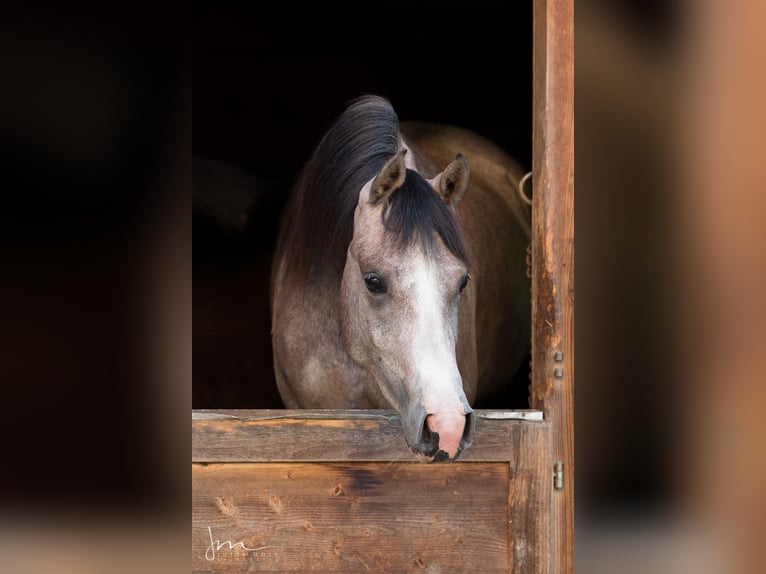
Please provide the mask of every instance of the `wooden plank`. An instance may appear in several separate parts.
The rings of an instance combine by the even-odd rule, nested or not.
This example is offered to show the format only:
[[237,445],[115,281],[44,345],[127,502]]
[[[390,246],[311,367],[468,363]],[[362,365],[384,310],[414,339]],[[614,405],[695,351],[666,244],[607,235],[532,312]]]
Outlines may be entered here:
[[[311,411],[268,410],[264,411],[194,411],[192,423],[192,462],[298,462],[321,461],[417,461],[406,445],[398,414],[384,411]],[[504,418],[503,411],[477,411],[475,443],[460,456],[460,461],[507,461],[511,425],[519,420]],[[539,419],[539,412],[527,411],[518,416]]]
[[273,464],[231,463],[192,466],[193,512],[192,545],[192,567],[195,572],[247,571],[272,572],[395,572],[418,571],[445,572],[508,572],[509,540],[508,510],[510,465],[501,463],[467,463],[427,465],[415,463],[279,463]]
[[557,573],[573,573],[574,533],[573,523],[574,515],[573,488],[574,466],[574,132],[574,17],[573,0],[535,0],[533,83],[534,100],[533,153],[532,316],[532,364],[531,407],[544,411],[546,420],[553,425],[553,460],[563,462],[564,474],[563,489],[555,491],[551,513],[553,554],[550,571]]
[[509,508],[510,538],[509,544],[511,572],[518,574],[548,574],[554,572],[550,566],[551,555],[550,518],[552,494],[552,458],[550,425],[515,424],[511,427]]
[[[247,420],[281,419],[292,418],[315,419],[363,419],[398,418],[397,414],[392,411],[368,409],[355,410],[351,409],[254,409],[199,409],[192,411],[192,420],[240,419]],[[477,410],[476,414],[478,418],[489,419],[539,421],[544,420],[542,411],[533,409],[522,409],[520,410]]]

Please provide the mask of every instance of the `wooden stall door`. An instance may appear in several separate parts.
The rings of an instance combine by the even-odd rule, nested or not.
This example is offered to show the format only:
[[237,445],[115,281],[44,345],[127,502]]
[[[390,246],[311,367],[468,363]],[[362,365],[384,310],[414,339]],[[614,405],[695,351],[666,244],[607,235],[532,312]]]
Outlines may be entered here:
[[398,414],[379,411],[194,411],[192,423],[192,561],[193,572],[417,572],[550,574],[551,428],[539,412],[477,412],[476,442],[456,463],[428,464],[417,462],[406,446]]

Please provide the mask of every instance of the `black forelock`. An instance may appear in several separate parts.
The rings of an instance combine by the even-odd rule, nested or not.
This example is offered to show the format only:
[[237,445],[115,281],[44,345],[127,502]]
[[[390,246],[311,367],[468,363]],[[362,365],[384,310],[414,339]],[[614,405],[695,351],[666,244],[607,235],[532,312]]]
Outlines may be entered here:
[[414,241],[418,241],[427,253],[432,253],[436,246],[436,237],[440,237],[447,249],[466,264],[470,264],[471,258],[454,210],[448,206],[420,173],[408,169],[405,180],[401,187],[392,194],[386,207],[383,212],[383,221],[385,229],[402,245],[408,245]]

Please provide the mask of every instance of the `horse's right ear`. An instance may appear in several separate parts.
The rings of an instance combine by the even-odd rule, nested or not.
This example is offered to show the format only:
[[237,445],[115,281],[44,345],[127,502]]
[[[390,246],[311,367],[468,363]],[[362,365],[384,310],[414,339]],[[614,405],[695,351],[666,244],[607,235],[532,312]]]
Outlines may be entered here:
[[370,189],[369,197],[370,203],[375,204],[386,198],[403,184],[406,176],[405,155],[407,150],[404,149],[399,152],[386,163],[375,178]]
[[462,154],[458,153],[455,159],[447,166],[443,172],[439,174],[430,181],[431,184],[445,202],[449,205],[456,206],[462,198],[467,188],[470,175],[470,166],[466,157]]

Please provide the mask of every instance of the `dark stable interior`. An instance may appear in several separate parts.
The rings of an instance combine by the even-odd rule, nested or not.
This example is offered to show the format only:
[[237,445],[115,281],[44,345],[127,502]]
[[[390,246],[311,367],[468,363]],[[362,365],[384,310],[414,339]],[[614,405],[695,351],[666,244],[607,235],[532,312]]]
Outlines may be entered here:
[[[400,119],[442,122],[468,128],[495,142],[531,170],[532,98],[532,2],[514,3],[511,14],[506,2],[424,2],[322,3],[298,7],[288,2],[258,2],[247,8],[196,8],[193,27],[194,127],[193,131],[194,185],[217,176],[210,171],[211,160],[240,169],[258,188],[246,209],[231,211],[243,217],[239,225],[227,225],[195,200],[193,222],[193,408],[282,408],[272,370],[269,305],[269,278],[271,261],[281,210],[297,174],[324,132],[352,98],[369,93],[385,96],[393,103]],[[509,379],[508,392],[480,408],[528,408],[529,371],[526,367]]]

